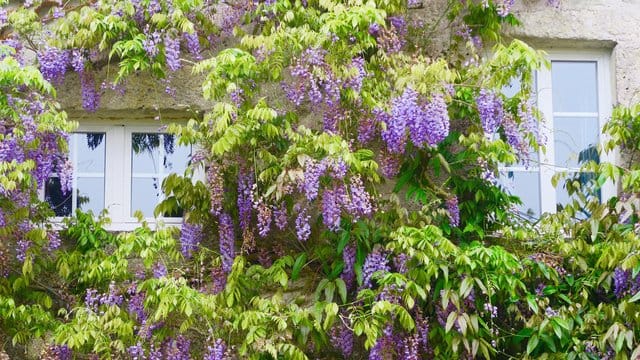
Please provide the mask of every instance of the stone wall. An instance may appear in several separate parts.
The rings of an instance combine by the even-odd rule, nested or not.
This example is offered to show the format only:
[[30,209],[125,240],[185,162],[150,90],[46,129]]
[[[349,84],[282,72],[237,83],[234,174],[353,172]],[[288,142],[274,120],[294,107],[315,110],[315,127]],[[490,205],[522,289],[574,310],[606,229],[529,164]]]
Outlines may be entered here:
[[535,47],[542,49],[575,49],[594,48],[611,50],[612,76],[614,93],[613,100],[614,104],[628,105],[640,101],[640,34],[638,30],[640,23],[640,1],[634,0],[562,0],[559,9],[550,8],[544,1],[532,0],[524,0],[514,9],[524,25],[510,31],[513,36],[523,39]]
[[[510,36],[521,38],[533,46],[544,50],[563,49],[580,49],[591,48],[611,50],[613,102],[626,105],[640,101],[640,34],[637,29],[640,24],[640,0],[562,0],[559,8],[550,7],[545,0],[520,0],[513,10],[522,21],[523,26],[508,30]],[[145,75],[134,76],[127,80],[127,90],[124,96],[110,90],[104,94],[99,111],[95,114],[88,114],[82,111],[79,80],[71,73],[65,85],[65,90],[59,92],[59,100],[74,119],[91,118],[110,118],[124,116],[151,118],[157,115],[158,111],[187,114],[189,110],[200,110],[209,108],[212,104],[202,98],[201,86],[202,78],[191,74],[190,70],[182,70],[173,74],[172,85],[176,90],[176,98],[165,94],[163,84]],[[422,9],[414,9],[424,21],[425,26],[433,26],[438,38],[434,38],[428,46],[436,49],[449,40],[448,31],[442,31],[442,24],[435,25],[447,0],[424,0]],[[101,76],[118,71],[117,67],[112,65],[110,69],[103,69]]]

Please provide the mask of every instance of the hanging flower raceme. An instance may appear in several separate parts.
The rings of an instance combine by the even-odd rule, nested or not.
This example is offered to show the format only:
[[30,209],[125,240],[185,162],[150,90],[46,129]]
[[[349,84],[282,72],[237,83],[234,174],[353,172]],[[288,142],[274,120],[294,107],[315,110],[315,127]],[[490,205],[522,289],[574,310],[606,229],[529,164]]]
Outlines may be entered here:
[[383,118],[386,127],[382,132],[382,139],[386,142],[388,153],[399,154],[404,153],[407,139],[407,124],[416,117],[420,116],[420,110],[417,104],[418,94],[412,88],[407,88],[400,96],[393,99],[391,105],[391,115]]
[[70,61],[70,55],[69,51],[60,49],[53,47],[46,46],[45,48],[38,52],[37,57],[40,66],[40,70],[44,78],[48,81],[56,83],[62,83]]
[[320,179],[324,174],[326,170],[326,162],[318,162],[314,160],[310,160],[305,163],[304,177],[302,184],[302,191],[305,195],[308,201],[311,201],[315,200],[318,194],[320,183]]
[[181,65],[180,60],[180,42],[179,38],[174,38],[168,35],[164,37],[165,57],[166,64],[168,69],[172,71],[176,71],[180,69]]
[[89,71],[83,71],[80,75],[82,102],[82,104],[84,109],[90,112],[95,112],[99,106],[100,100],[100,94],[97,90],[93,74]]
[[450,220],[451,225],[456,227],[459,226],[460,220],[460,211],[458,205],[458,200],[457,196],[452,196],[446,200],[446,205]]
[[259,199],[257,204],[255,206],[256,211],[257,209],[258,232],[261,237],[266,237],[271,229],[271,225],[273,217],[272,216],[272,210],[270,206],[265,203],[263,199]]
[[491,136],[496,133],[497,129],[502,123],[504,112],[502,101],[499,95],[494,92],[484,89],[482,89],[476,99],[476,103],[480,117],[482,128],[486,136]]
[[238,174],[238,190],[237,203],[241,228],[244,232],[248,229],[251,222],[253,202],[253,188],[254,184],[253,175],[248,169],[241,167]]
[[626,295],[629,285],[631,277],[631,271],[627,270],[623,270],[622,268],[618,267],[614,270],[613,279],[613,292],[617,298],[621,298]]
[[279,207],[276,207],[273,211],[273,216],[275,220],[275,224],[278,229],[280,230],[284,230],[287,226],[288,222],[288,218],[287,207],[285,202],[282,202]]
[[217,216],[221,213],[224,197],[224,181],[221,167],[215,162],[210,163],[206,173],[208,186],[210,197],[210,213],[215,216]]
[[344,192],[344,187],[336,186],[330,189],[325,189],[322,196],[322,211],[323,221],[329,230],[336,231],[340,229],[341,215],[341,206],[346,195]]
[[190,259],[194,252],[198,251],[201,242],[203,237],[202,225],[197,224],[193,224],[183,221],[182,225],[180,241],[181,245],[181,252],[185,258]]
[[345,284],[348,290],[354,287],[355,281],[355,271],[354,266],[356,259],[356,247],[348,243],[343,250],[342,256],[344,264],[343,270],[341,276],[342,280],[346,283]]
[[354,336],[353,331],[348,328],[339,321],[335,326],[331,328],[329,335],[332,346],[340,351],[345,358],[350,358],[352,354],[353,350],[354,342]]
[[369,217],[373,212],[373,208],[371,196],[366,190],[363,184],[362,178],[358,175],[351,177],[349,189],[350,193],[349,201],[346,204],[347,211],[357,219],[361,217]]
[[204,360],[224,360],[225,358],[226,349],[227,349],[226,345],[222,339],[218,339],[211,345],[207,346],[207,352],[204,357]]
[[223,291],[226,285],[227,277],[226,273],[221,265],[214,265],[211,270],[212,288],[213,294],[217,294]]
[[302,241],[304,242],[308,240],[311,233],[311,227],[309,223],[311,216],[307,214],[307,209],[298,204],[297,204],[294,211],[298,213],[295,221],[296,233],[298,240]]
[[[426,134],[424,139],[429,146],[435,146],[444,140],[449,135],[450,121],[448,111],[444,98],[441,94],[435,94],[432,98],[426,105],[424,108],[424,114],[423,123],[416,126],[415,134]],[[424,142],[423,139],[411,140],[418,148]],[[411,122],[410,124],[410,134],[414,134],[414,131],[411,127]]]
[[363,285],[365,288],[369,288],[373,287],[372,278],[375,272],[387,272],[391,270],[388,263],[387,254],[383,251],[381,247],[376,247],[372,252],[368,254],[366,258],[362,268],[362,273]]
[[382,132],[382,139],[386,142],[388,152],[394,154],[403,154],[406,146],[408,129],[410,141],[417,147],[435,146],[445,139],[449,133],[450,122],[446,103],[442,94],[435,94],[429,102],[421,100],[418,93],[409,87],[404,90],[402,95],[393,99],[391,105],[391,115],[378,111],[374,111],[379,121],[384,123],[386,128]]
[[226,213],[222,213],[219,218],[219,243],[220,253],[222,260],[222,268],[227,274],[231,271],[234,259],[235,259],[235,233],[232,218]]
[[185,41],[187,49],[191,55],[195,60],[201,60],[202,58],[199,37],[197,32],[189,33],[186,32],[182,34]]

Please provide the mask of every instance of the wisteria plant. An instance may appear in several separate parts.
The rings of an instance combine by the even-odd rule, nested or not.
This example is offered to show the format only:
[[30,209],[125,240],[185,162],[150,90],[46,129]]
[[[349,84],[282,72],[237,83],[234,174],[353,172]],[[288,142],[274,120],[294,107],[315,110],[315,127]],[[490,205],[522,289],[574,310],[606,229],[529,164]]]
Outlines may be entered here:
[[[24,1],[19,4],[0,0],[0,303],[0,349],[0,360],[7,354],[47,359],[121,358],[140,359],[263,359],[352,358],[387,359],[518,358],[625,359],[638,357],[640,278],[636,166],[586,162],[583,171],[594,176],[560,179],[576,200],[563,210],[532,222],[513,211],[519,200],[506,192],[497,179],[499,165],[531,162],[530,154],[544,146],[531,90],[535,71],[547,65],[543,54],[519,40],[504,41],[502,27],[518,26],[513,0],[443,0],[437,13],[426,12],[418,1],[298,0],[237,1],[181,0]],[[126,85],[138,75],[154,78],[167,96],[177,96],[176,78],[193,75],[202,80],[202,98],[188,123],[169,123],[165,129],[196,150],[185,173],[169,175],[162,183],[163,199],[155,214],[183,213],[181,229],[142,221],[134,231],[117,234],[108,231],[108,214],[77,213],[60,224],[52,225],[53,209],[39,197],[39,189],[52,182],[71,192],[73,172],[65,149],[73,125],[55,102],[55,89],[78,92],[86,112],[100,111],[100,96],[110,90],[129,96]],[[612,140],[601,152],[623,147],[630,153],[638,152],[638,109],[618,109],[607,129]],[[594,194],[606,181],[620,181],[624,195],[602,204]],[[515,95],[507,97],[502,89],[515,82],[521,84]],[[81,89],[68,89],[69,78],[78,78]]]

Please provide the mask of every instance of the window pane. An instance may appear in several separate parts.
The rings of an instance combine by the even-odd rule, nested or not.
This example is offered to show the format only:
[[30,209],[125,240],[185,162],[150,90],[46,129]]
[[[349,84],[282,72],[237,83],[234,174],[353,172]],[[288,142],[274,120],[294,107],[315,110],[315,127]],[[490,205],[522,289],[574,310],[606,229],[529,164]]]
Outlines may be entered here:
[[65,194],[62,193],[60,179],[57,177],[52,177],[46,180],[45,187],[45,199],[50,205],[54,212],[56,216],[70,216],[72,212],[72,192]]
[[75,169],[79,173],[104,173],[105,159],[105,133],[78,133],[73,135],[72,142],[72,151],[76,151],[76,159],[77,163]]
[[555,61],[552,64],[552,78],[553,112],[598,112],[597,95],[597,77],[596,62],[577,62]]
[[62,194],[60,181],[57,175],[52,176],[45,184],[45,199],[51,206],[57,216],[71,216],[75,209],[90,210],[97,213],[103,210],[105,193],[104,180],[106,144],[106,134],[101,132],[92,132],[90,133],[73,133],[70,139],[69,156],[73,163],[73,190],[68,194]]
[[539,218],[541,211],[540,182],[538,171],[502,171],[499,181],[506,191],[511,194],[517,196],[521,199],[522,204],[517,207],[518,211],[522,214],[534,218]]
[[[173,135],[165,135],[164,138],[170,141],[165,141],[166,154],[163,160],[164,164],[164,173],[175,173],[182,174],[186,168],[189,163],[191,152],[191,146],[179,146],[177,145],[173,146]],[[172,145],[170,148],[166,145],[170,142]]]
[[[567,187],[567,182],[572,182],[576,180],[583,185],[582,188],[583,192],[587,191],[588,197],[595,197],[599,200],[601,200],[601,192],[598,190],[593,192],[589,184],[593,184],[596,178],[594,173],[584,172],[579,173],[569,173],[566,178],[560,180],[556,187],[556,204],[557,210],[560,210],[575,199],[578,198],[574,195],[570,196]],[[576,215],[580,218],[586,218],[592,215],[583,209],[576,212]]]
[[[532,166],[539,166],[539,156],[538,151],[530,147],[528,156],[525,160],[521,160],[514,164],[504,164],[507,166],[513,165],[518,166],[523,166],[529,168]],[[510,84],[503,87],[501,93],[508,98],[514,97],[521,89],[521,80],[517,77],[515,77],[510,80]],[[532,88],[531,100],[534,105],[534,107],[537,102],[537,98],[535,92],[537,88],[537,73],[534,72]]]
[[[510,83],[502,88],[501,92],[505,97],[510,98],[514,97],[521,89],[521,82],[519,77],[514,77],[510,79]],[[532,91],[531,98],[534,104],[537,103],[536,93],[538,76],[537,72],[533,72],[533,82],[531,88]]]
[[153,133],[132,133],[132,173],[139,173],[156,174],[159,172],[158,165],[161,154],[160,147],[160,135]]
[[513,97],[520,91],[521,87],[521,83],[519,78],[515,77],[513,79],[512,77],[510,84],[507,85],[502,88],[502,94],[508,98],[512,98]]
[[161,184],[159,178],[132,178],[131,214],[138,210],[142,211],[145,217],[152,217],[154,209],[158,203],[161,189]]
[[104,177],[99,177],[83,178],[81,177],[77,179],[77,197],[76,206],[84,211],[91,210],[95,215],[104,209]]
[[582,164],[590,160],[598,161],[597,146],[599,135],[598,118],[582,118],[554,117],[554,124],[555,162],[556,166],[567,168],[577,168]]
[[[151,217],[156,206],[163,197],[161,191],[161,183],[170,173],[183,173],[189,163],[191,154],[191,146],[177,146],[176,136],[169,134],[147,133],[132,133],[132,165],[131,214],[138,210],[142,211],[146,217]],[[165,216],[174,216],[174,214],[169,214]]]

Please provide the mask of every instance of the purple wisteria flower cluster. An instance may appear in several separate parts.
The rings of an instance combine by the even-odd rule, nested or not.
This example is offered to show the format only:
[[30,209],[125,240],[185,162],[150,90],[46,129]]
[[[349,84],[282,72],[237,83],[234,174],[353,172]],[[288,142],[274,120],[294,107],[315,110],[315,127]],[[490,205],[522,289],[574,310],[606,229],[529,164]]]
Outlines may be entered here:
[[615,296],[619,299],[625,296],[630,295],[634,295],[640,291],[640,276],[636,276],[635,278],[632,278],[632,274],[630,270],[625,270],[618,266],[613,273],[613,292]]
[[46,46],[37,53],[37,57],[40,69],[45,79],[55,84],[61,84],[64,80],[66,72],[70,68],[74,70],[80,77],[82,101],[84,109],[91,112],[95,111],[98,107],[100,102],[100,94],[96,88],[93,72],[89,71],[85,65],[86,60],[83,50],[79,49],[67,50],[59,49],[54,47]]
[[378,246],[374,248],[372,252],[368,254],[363,265],[362,270],[362,275],[363,287],[368,288],[372,288],[373,284],[372,280],[375,273],[380,272],[386,272],[390,271],[390,267],[388,262],[387,255],[382,248]]
[[226,213],[222,213],[219,218],[219,242],[220,254],[222,258],[222,268],[227,274],[231,271],[234,259],[235,259],[235,234],[233,221],[230,215]]
[[498,128],[502,123],[504,115],[503,103],[501,97],[497,93],[484,89],[482,89],[476,99],[476,103],[480,117],[482,128],[486,136],[490,137],[494,135]]
[[456,227],[459,226],[460,222],[460,212],[458,204],[458,200],[457,196],[454,196],[447,199],[446,202],[447,212],[448,210],[451,225]]
[[408,27],[404,16],[400,15],[396,15],[388,18],[389,27],[384,28],[377,23],[371,24],[368,30],[369,34],[376,38],[378,46],[382,49],[384,53],[391,55],[400,52],[407,42],[406,37],[408,31]]
[[338,180],[343,180],[347,174],[347,166],[342,160],[333,160],[326,158],[320,161],[308,160],[305,164],[305,169],[303,175],[303,180],[300,186],[300,190],[305,196],[307,200],[312,201],[316,199],[320,190],[321,178],[327,173],[335,181],[330,185],[324,187],[321,199],[321,212],[323,216],[323,222],[331,231],[336,231],[340,228],[341,216],[344,210],[355,219],[370,216],[373,211],[372,198],[365,188],[361,176],[352,176],[349,186]]
[[124,298],[120,291],[117,287],[115,282],[111,282],[109,286],[108,292],[104,293],[100,293],[95,289],[90,288],[86,290],[86,294],[84,299],[86,307],[97,313],[99,312],[99,306],[104,305],[109,307],[112,306],[118,306],[122,305]]
[[239,216],[239,221],[241,229],[244,231],[248,229],[251,222],[253,203],[254,203],[253,192],[254,180],[253,175],[247,168],[241,168],[238,175],[238,189],[237,204]]
[[348,289],[352,289],[355,284],[356,276],[354,267],[356,259],[356,247],[348,243],[343,250],[342,254],[344,265],[341,277],[345,284]]
[[295,221],[296,233],[298,240],[304,242],[308,240],[311,234],[311,227],[310,222],[311,216],[307,212],[307,208],[297,204],[294,210],[297,214]]
[[388,154],[404,154],[408,138],[418,149],[427,146],[435,146],[444,140],[449,135],[450,122],[447,105],[442,94],[435,94],[430,101],[421,100],[419,94],[408,86],[400,96],[391,100],[391,113],[388,114],[379,110],[375,112],[379,122],[384,123],[385,127],[381,135],[387,146]]
[[223,177],[222,168],[215,162],[210,162],[206,173],[207,177],[208,188],[210,195],[210,211],[212,215],[217,216],[221,213],[223,207],[224,193],[224,181]]
[[222,339],[216,339],[215,342],[207,347],[207,351],[203,359],[206,360],[224,360],[227,358],[226,353],[227,347]]
[[263,238],[267,236],[271,229],[271,225],[273,218],[273,213],[272,209],[269,205],[265,203],[263,199],[259,199],[254,206],[257,212],[257,220],[258,230],[259,236]]
[[342,355],[346,358],[350,358],[352,354],[354,345],[354,335],[352,331],[343,324],[340,322],[333,326],[330,331],[329,334],[331,344],[335,349],[339,350]]
[[346,110],[341,105],[341,93],[343,89],[351,89],[357,93],[361,92],[364,79],[368,76],[363,57],[356,57],[351,60],[350,69],[342,79],[325,60],[328,51],[320,48],[308,48],[299,55],[289,69],[294,80],[291,84],[282,82],[282,86],[286,96],[295,105],[300,106],[307,100],[313,107],[322,106],[324,125],[324,131],[335,133],[337,132],[341,121],[347,118]]
[[204,236],[202,225],[198,224],[193,224],[183,221],[182,226],[180,239],[182,256],[183,255],[186,259],[190,259],[193,255],[193,253],[199,250],[200,244],[203,240]]

